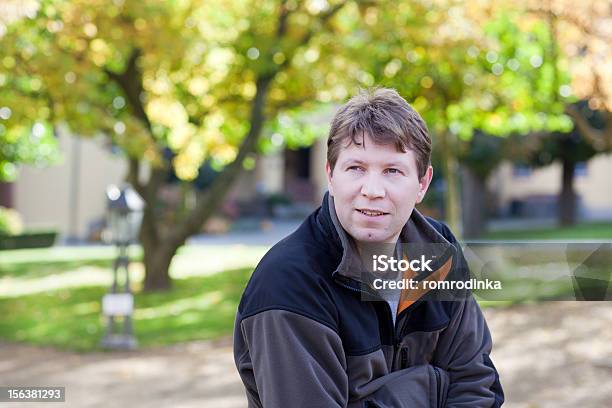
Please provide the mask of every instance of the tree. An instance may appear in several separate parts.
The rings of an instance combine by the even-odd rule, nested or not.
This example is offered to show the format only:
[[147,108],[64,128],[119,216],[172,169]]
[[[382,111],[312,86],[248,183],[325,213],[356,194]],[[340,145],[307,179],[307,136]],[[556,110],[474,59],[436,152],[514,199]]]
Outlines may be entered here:
[[[126,178],[146,202],[139,236],[144,252],[145,290],[170,288],[169,266],[176,251],[216,210],[248,159],[255,153],[265,122],[283,110],[317,100],[316,88],[328,86],[330,80],[323,75],[326,66],[319,63],[319,37],[332,27],[333,19],[350,3],[346,1],[329,2],[265,1],[202,1],[160,2],[155,0],[134,2],[95,0],[42,0],[36,15],[9,25],[0,43],[3,50],[1,73],[5,90],[0,97],[0,105],[11,107],[13,114],[7,125],[8,132],[37,123],[48,129],[59,123],[65,124],[76,134],[86,137],[102,134],[123,152],[129,168]],[[159,216],[160,189],[171,170],[163,156],[167,148],[173,152],[171,163],[174,173],[188,185],[196,178],[202,163],[206,162],[219,173],[208,188],[197,192],[195,203],[171,223]]]
[[460,140],[468,141],[476,131],[499,136],[536,131],[570,129],[571,121],[563,114],[563,102],[555,102],[550,60],[543,58],[550,40],[545,24],[536,18],[526,19],[523,13],[490,3],[488,8],[481,5],[461,4],[452,1],[428,2],[413,1],[389,7],[383,5],[363,7],[365,26],[353,27],[354,34],[344,53],[370,56],[360,61],[366,74],[362,76],[370,85],[377,84],[394,87],[413,104],[425,119],[434,138],[435,146],[440,149],[446,183],[445,205],[447,221],[454,230],[460,231],[459,171],[457,158]]
[[[563,114],[563,103],[550,103],[550,75],[541,48],[541,25],[536,17],[525,22],[521,13],[490,16],[493,2],[484,8],[479,4],[461,4],[451,0],[436,2],[414,0],[400,3],[384,1],[202,0],[126,2],[122,0],[43,0],[36,15],[10,24],[0,42],[4,54],[0,67],[4,89],[0,97],[0,106],[10,106],[13,115],[6,124],[7,132],[39,123],[48,130],[61,123],[80,136],[104,135],[123,152],[129,168],[126,178],[146,201],[140,238],[144,251],[145,289],[162,289],[170,286],[168,268],[175,252],[213,214],[244,166],[249,164],[265,142],[263,128],[279,126],[277,119],[291,117],[299,107],[344,100],[360,86],[384,85],[396,87],[422,113],[443,152],[447,185],[447,213],[451,226],[457,230],[460,215],[457,179],[457,139],[469,140],[476,128],[493,136],[532,130],[561,130],[570,122]],[[160,189],[172,173],[196,198],[169,219],[160,216]],[[194,190],[194,179],[202,178],[201,169],[214,170],[205,188]],[[507,46],[514,34],[520,39],[521,47]]]
[[[57,145],[57,141],[52,130],[37,122],[30,127],[13,127],[9,132],[4,124],[0,123],[0,182],[13,182],[17,177],[19,164],[26,164],[35,165],[41,167],[55,163],[59,158],[59,154]],[[10,119],[11,113],[10,107],[2,106],[0,109],[0,117],[6,120]]]
[[488,195],[486,183],[488,178],[497,167],[505,156],[505,146],[507,139],[496,136],[488,135],[477,130],[469,141],[461,141],[458,157],[461,166],[463,215],[463,234],[465,238],[478,238],[486,231],[486,224],[490,209],[488,205],[490,201]]
[[[487,202],[486,181],[489,175],[503,159],[524,160],[527,156],[534,157],[542,146],[535,140],[523,140],[527,138],[537,139],[549,134],[551,128],[566,131],[571,129],[571,122],[563,116],[563,102],[569,99],[564,89],[569,87],[569,74],[558,67],[559,57],[554,35],[549,22],[531,18],[521,21],[518,15],[507,14],[490,23],[487,28],[489,35],[498,45],[495,57],[487,55],[487,60],[497,59],[505,62],[509,72],[504,75],[506,89],[501,92],[505,100],[501,105],[502,110],[510,106],[516,109],[515,113],[507,118],[505,136],[527,133],[523,138],[512,138],[507,141],[477,131],[471,140],[461,143],[462,149],[459,155],[459,159],[462,165],[463,196],[464,205],[463,218],[465,227],[464,234],[468,238],[477,237],[483,233],[486,227]],[[518,140],[522,142],[517,145],[526,148],[522,150],[514,147]],[[498,65],[491,68],[501,70]]]
[[549,0],[545,2],[534,0],[523,0],[516,5],[538,18],[548,23],[554,36],[556,45],[565,59],[559,61],[559,68],[567,69],[572,79],[570,91],[580,100],[586,100],[591,110],[601,111],[604,116],[604,129],[591,128],[577,107],[571,104],[567,106],[566,112],[574,121],[577,127],[582,128],[582,133],[597,150],[606,150],[611,145],[612,137],[612,77],[612,34],[608,28],[612,12],[608,0],[593,0],[578,2],[563,0]]
[[[34,122],[30,126],[19,124],[21,118],[14,114],[10,107],[0,102],[0,183],[14,181],[17,176],[17,169],[19,164],[33,164],[39,166],[47,165],[55,162],[58,158],[57,144],[52,129],[39,122]],[[4,35],[9,25],[27,16],[33,16],[37,9],[37,3],[33,1],[18,2],[14,1],[5,1],[1,3],[2,9],[0,16],[0,38]],[[25,101],[24,94],[37,90],[37,82],[31,83],[21,83],[16,87],[6,87],[7,75],[0,74],[0,88],[4,94],[2,99],[11,100],[18,104]],[[14,62],[9,58],[3,60],[3,65],[11,67]]]
[[[559,224],[564,226],[574,224],[576,219],[577,196],[574,189],[574,177],[577,164],[588,161],[594,156],[599,153],[583,135],[579,127],[574,127],[570,132],[555,132],[539,135],[527,135],[513,139],[520,147],[518,156],[515,161],[527,165],[537,167],[547,166],[556,161],[560,162],[562,168],[561,177],[561,187],[558,197],[558,218]],[[589,127],[593,129],[602,129],[604,125],[604,120],[602,112],[589,110],[587,101],[582,101],[569,105],[572,109],[576,109],[587,122]],[[536,139],[526,144],[524,138]]]
[[[568,95],[572,94],[576,97],[568,101],[584,100],[589,105],[569,103],[565,105],[565,113],[570,116],[581,134],[597,152],[608,152],[612,150],[612,63],[612,35],[608,29],[612,12],[608,1],[592,0],[578,3],[559,0],[550,0],[544,3],[532,0],[522,0],[527,11],[547,22],[553,36],[555,47],[552,51],[555,58],[560,54],[566,57],[557,61],[557,69],[568,69],[572,80],[570,86],[563,91]],[[598,111],[601,118],[597,120],[597,127],[593,127],[594,122],[589,120],[593,111]],[[560,49],[558,54],[556,48]]]
[[[565,97],[564,112],[573,120],[573,130],[549,133],[537,133],[531,136],[535,139],[532,143],[520,143],[523,147],[521,160],[535,166],[545,166],[558,159],[562,164],[561,185],[558,202],[560,225],[569,225],[575,223],[576,211],[576,196],[573,185],[575,167],[578,162],[586,161],[596,154],[612,151],[612,100],[609,87],[612,61],[611,49],[612,37],[605,27],[609,22],[610,14],[609,3],[596,0],[576,4],[557,0],[543,2],[525,1],[525,8],[529,13],[546,22],[550,37],[548,49],[548,59],[553,62],[551,76],[558,94],[553,94],[557,102],[560,95]],[[572,80],[559,84],[559,77],[567,77],[568,72]],[[576,96],[583,99],[576,103]]]

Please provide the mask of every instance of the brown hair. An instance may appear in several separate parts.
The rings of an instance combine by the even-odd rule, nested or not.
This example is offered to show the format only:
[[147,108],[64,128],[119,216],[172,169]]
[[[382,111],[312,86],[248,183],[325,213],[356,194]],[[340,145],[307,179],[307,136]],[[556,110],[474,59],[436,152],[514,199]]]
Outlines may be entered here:
[[374,143],[382,145],[394,144],[399,152],[407,152],[409,148],[415,152],[419,179],[424,176],[430,163],[431,149],[431,142],[426,125],[421,117],[399,94],[395,89],[385,88],[376,88],[368,90],[362,90],[339,109],[332,121],[327,143],[327,160],[333,172],[342,145],[348,146],[352,143],[359,145],[365,145],[365,136],[368,135]]

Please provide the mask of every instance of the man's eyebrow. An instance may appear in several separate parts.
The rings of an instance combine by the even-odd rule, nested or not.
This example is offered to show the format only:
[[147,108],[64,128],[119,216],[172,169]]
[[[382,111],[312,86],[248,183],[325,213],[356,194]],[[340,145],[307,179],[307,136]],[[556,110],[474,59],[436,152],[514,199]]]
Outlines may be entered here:
[[389,162],[384,164],[385,167],[405,167],[407,166],[403,163],[399,162]]
[[366,162],[360,159],[352,158],[348,158],[343,161],[342,164],[362,164],[360,165],[366,164]]
[[[368,164],[364,161],[360,159],[354,158],[348,158],[341,162],[342,165],[353,164],[365,165]],[[383,164],[383,167],[401,167],[403,168],[407,167],[406,164],[399,162],[388,162]]]

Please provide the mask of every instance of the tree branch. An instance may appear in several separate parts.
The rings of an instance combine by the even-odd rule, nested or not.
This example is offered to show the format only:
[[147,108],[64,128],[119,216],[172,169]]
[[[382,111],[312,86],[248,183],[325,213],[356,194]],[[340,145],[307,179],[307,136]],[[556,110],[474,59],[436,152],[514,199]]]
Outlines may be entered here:
[[137,65],[138,59],[141,53],[140,49],[134,47],[127,61],[125,70],[121,73],[116,73],[104,68],[105,73],[118,84],[123,91],[131,108],[138,119],[142,122],[152,136],[152,125],[145,111],[141,98],[143,92],[142,75]]
[[283,38],[286,33],[287,29],[287,25],[288,19],[290,12],[289,8],[287,6],[287,0],[283,0],[280,5],[279,12],[279,21],[277,29],[277,38],[279,39]]
[[179,245],[185,241],[188,237],[198,232],[203,224],[219,206],[235,180],[242,170],[243,162],[247,155],[254,151],[265,120],[264,110],[267,92],[273,78],[265,77],[259,79],[256,83],[256,94],[253,100],[250,117],[251,126],[239,149],[236,157],[232,163],[225,167],[222,173],[218,174],[214,182],[208,190],[198,194],[196,206],[185,218],[173,235],[172,241]]
[[[169,238],[176,247],[180,246],[190,236],[198,232],[203,224],[218,208],[236,179],[242,170],[244,160],[250,153],[254,152],[265,121],[264,109],[266,105],[267,95],[271,82],[278,73],[288,65],[294,55],[290,55],[286,60],[275,69],[261,75],[256,82],[256,94],[251,103],[250,128],[239,148],[238,153],[234,161],[225,168],[222,173],[218,175],[212,185],[207,191],[198,194],[196,206],[184,219],[182,223],[175,229]],[[288,19],[290,12],[286,7],[286,2],[282,1],[279,13],[279,19],[277,31],[277,36],[285,36],[288,26]],[[329,9],[321,15],[320,21],[324,24],[340,11],[348,2],[342,1]],[[313,27],[300,39],[293,49],[293,54],[299,47],[308,43],[316,32]]]
[[612,149],[612,113],[608,111],[604,112],[605,120],[605,126],[603,130],[597,129],[591,126],[578,109],[572,105],[565,105],[565,113],[571,117],[580,133],[584,136],[595,149],[599,151],[607,151]]
[[[289,65],[293,58],[297,49],[302,46],[309,42],[316,32],[314,28],[310,28],[299,40],[293,49],[291,54],[280,64],[278,68],[278,72],[285,68]],[[345,0],[331,7],[320,15],[319,19],[321,24],[325,24],[339,12],[349,1]]]
[[128,171],[126,177],[126,181],[129,182],[139,195],[144,199],[145,189],[139,179],[140,173],[140,160],[129,156],[128,161]]
[[[140,120],[148,131],[152,140],[153,138],[153,132],[152,125],[144,108],[141,97],[144,91],[142,83],[142,74],[137,64],[141,52],[139,48],[134,48],[131,53],[126,64],[124,71],[120,73],[113,72],[105,68],[104,70],[109,77],[118,84],[125,94],[128,103],[137,119]],[[128,179],[141,196],[148,206],[154,207],[157,192],[166,175],[166,168],[154,168],[148,181],[145,185],[140,182],[138,178],[139,173],[138,171],[140,162],[137,158],[129,157],[129,164]]]
[[[605,39],[609,39],[605,32],[594,30],[595,26],[590,19],[585,19],[566,10],[555,11],[545,7],[536,7],[531,6],[526,8],[526,12],[546,17],[552,16],[568,23],[578,28],[585,34],[589,36]],[[594,14],[588,17],[595,17]]]

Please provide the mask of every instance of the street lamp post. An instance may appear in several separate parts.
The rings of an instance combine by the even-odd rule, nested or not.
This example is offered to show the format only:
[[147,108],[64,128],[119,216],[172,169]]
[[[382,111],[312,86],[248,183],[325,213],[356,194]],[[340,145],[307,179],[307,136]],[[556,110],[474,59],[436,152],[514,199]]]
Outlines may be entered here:
[[108,225],[111,239],[117,248],[117,257],[114,262],[113,269],[113,282],[109,292],[102,298],[102,310],[107,319],[107,328],[100,344],[102,348],[131,350],[137,348],[137,341],[133,333],[132,317],[134,305],[134,298],[130,288],[129,267],[129,244],[135,241],[142,214],[142,201],[135,191],[128,187],[119,187],[112,185],[107,188],[107,197]]

